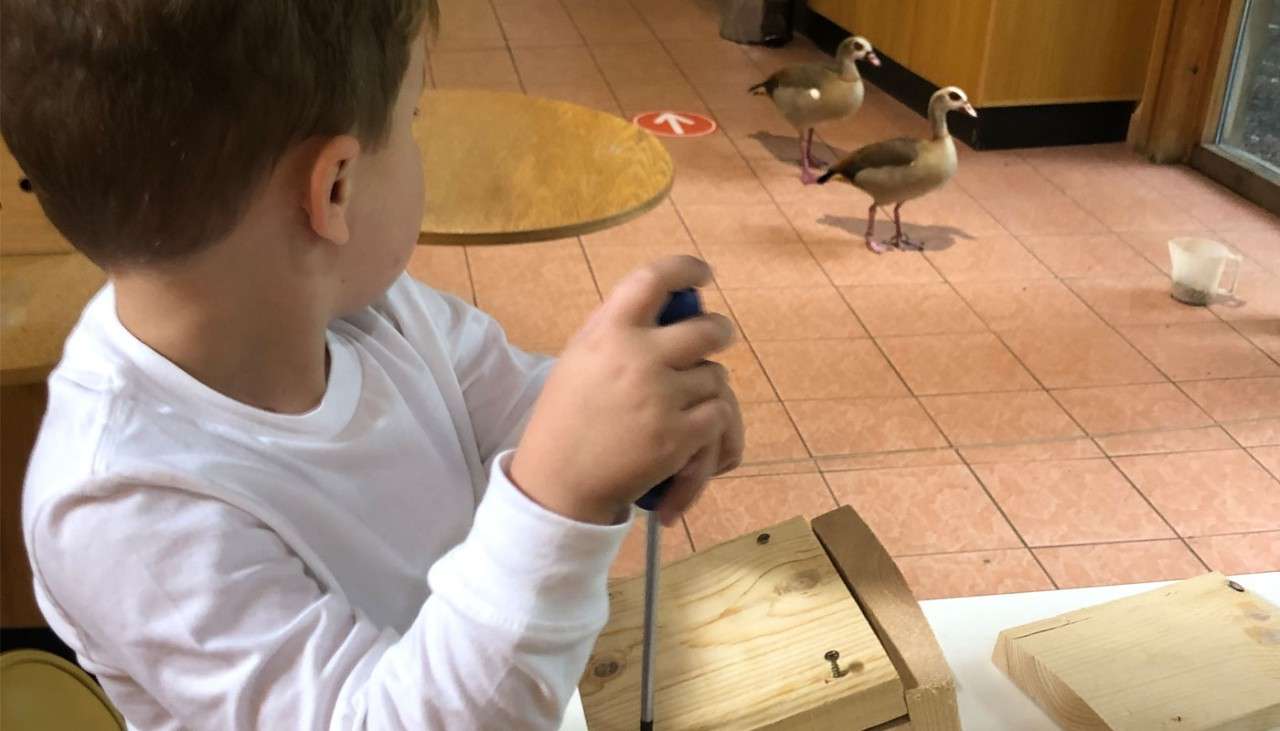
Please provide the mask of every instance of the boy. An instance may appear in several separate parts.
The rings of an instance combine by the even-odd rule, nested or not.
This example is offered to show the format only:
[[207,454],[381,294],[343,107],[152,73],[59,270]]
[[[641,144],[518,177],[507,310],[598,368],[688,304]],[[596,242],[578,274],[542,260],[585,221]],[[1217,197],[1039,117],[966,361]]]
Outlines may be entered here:
[[136,729],[555,729],[607,613],[606,574],[628,525],[631,502],[669,474],[678,475],[661,515],[673,522],[713,474],[734,467],[742,450],[742,423],[722,368],[704,360],[730,341],[728,322],[713,314],[661,329],[653,321],[670,291],[707,282],[706,265],[689,258],[667,259],[632,275],[598,309],[555,364],[510,348],[496,323],[465,304],[410,281],[401,272],[416,240],[424,183],[410,127],[424,76],[422,30],[429,0],[257,0],[240,4],[186,0],[3,1],[3,132],[51,219],[71,242],[109,271],[110,283],[87,307],[50,381],[50,402],[25,486],[23,520],[39,600],[47,618]]

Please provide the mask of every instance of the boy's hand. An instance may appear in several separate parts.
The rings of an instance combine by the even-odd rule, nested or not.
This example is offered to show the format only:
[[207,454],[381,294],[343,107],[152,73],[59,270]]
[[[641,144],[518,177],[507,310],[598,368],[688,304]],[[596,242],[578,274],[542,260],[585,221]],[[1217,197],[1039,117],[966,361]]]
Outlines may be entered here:
[[604,524],[618,521],[637,498],[669,476],[677,476],[659,511],[664,522],[671,523],[689,507],[710,476],[735,466],[742,455],[742,421],[724,369],[706,358],[730,344],[733,329],[725,316],[706,314],[661,328],[655,322],[671,292],[707,283],[711,274],[705,263],[691,257],[671,257],[632,273],[622,282],[569,343],[549,377],[510,466],[510,479],[542,506],[575,520]]

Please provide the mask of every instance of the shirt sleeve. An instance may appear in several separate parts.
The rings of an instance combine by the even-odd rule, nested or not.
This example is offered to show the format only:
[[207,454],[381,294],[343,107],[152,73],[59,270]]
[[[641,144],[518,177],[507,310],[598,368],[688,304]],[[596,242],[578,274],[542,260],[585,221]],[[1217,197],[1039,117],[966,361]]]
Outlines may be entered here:
[[[395,309],[402,322],[412,318],[412,312],[424,312],[430,319],[432,328],[443,340],[463,394],[482,460],[489,467],[497,455],[515,446],[554,361],[548,356],[527,353],[510,344],[501,326],[489,315],[452,295],[439,292],[405,275],[393,288],[394,300],[403,304]],[[405,329],[411,333],[419,330],[411,325]]]
[[607,570],[628,527],[579,524],[538,507],[509,482],[500,457],[468,538],[436,563],[427,574],[432,593],[403,635],[374,623],[336,589],[322,586],[277,532],[247,512],[217,500],[174,489],[131,486],[104,487],[55,499],[38,512],[29,537],[38,593],[54,624],[74,632],[87,666],[100,672],[109,691],[114,677],[126,676],[132,691],[112,695],[127,718],[148,715],[141,705],[131,715],[130,698],[162,706],[186,729],[556,729],[607,614]]

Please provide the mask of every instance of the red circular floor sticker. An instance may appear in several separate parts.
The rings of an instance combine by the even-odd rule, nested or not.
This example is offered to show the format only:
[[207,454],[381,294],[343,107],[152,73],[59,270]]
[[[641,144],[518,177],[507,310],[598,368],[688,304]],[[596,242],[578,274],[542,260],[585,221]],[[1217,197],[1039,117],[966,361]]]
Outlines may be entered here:
[[713,119],[696,113],[663,110],[642,113],[632,119],[633,123],[648,131],[660,136],[675,137],[697,137],[710,134],[718,128]]

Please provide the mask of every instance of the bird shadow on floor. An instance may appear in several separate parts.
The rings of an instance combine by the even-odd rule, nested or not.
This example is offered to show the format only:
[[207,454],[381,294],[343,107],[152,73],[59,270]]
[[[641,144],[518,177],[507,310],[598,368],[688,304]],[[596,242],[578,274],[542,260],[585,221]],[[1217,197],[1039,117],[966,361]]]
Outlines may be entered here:
[[[792,164],[798,164],[800,155],[799,148],[800,142],[798,137],[777,134],[761,130],[747,136],[758,143],[774,157],[777,161]],[[846,151],[837,148],[815,138],[814,147],[814,154],[823,168],[848,155]],[[829,160],[826,154],[830,150]]]
[[[971,240],[975,238],[966,231],[950,226],[913,224],[904,220],[903,227],[904,233],[913,240],[924,244],[923,251],[943,251],[956,244],[958,239]],[[841,230],[859,241],[864,238],[867,225],[867,218],[827,214],[816,220],[819,224]],[[878,217],[876,230],[882,241],[886,241],[892,234],[892,219],[890,215],[886,227],[886,219]]]

